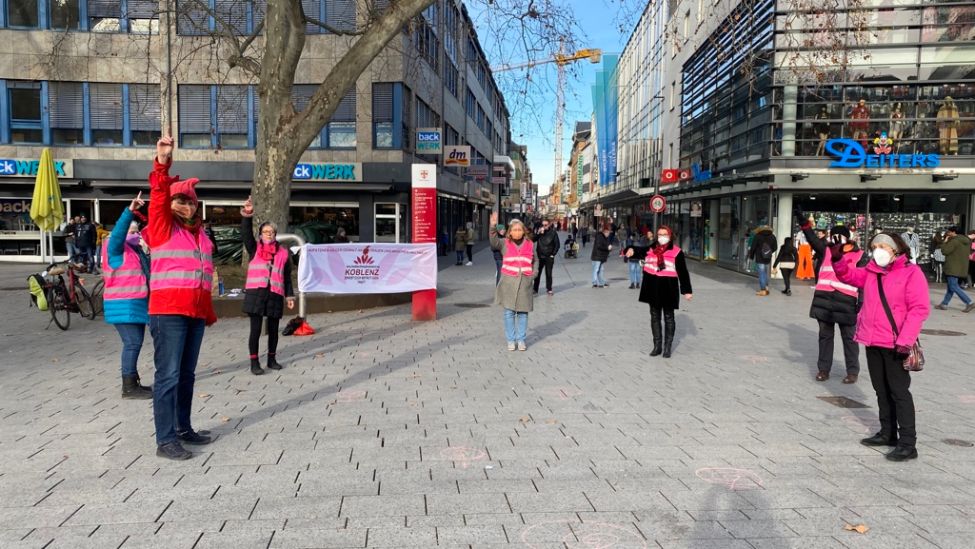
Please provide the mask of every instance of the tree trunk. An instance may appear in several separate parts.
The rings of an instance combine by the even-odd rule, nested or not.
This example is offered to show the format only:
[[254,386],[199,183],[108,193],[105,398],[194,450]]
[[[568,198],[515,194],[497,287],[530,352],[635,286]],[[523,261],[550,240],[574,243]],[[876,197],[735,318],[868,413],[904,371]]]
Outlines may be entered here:
[[288,232],[288,210],[290,201],[291,181],[293,169],[300,155],[295,153],[294,146],[266,133],[267,129],[262,126],[262,131],[258,131],[258,139],[264,139],[264,145],[256,149],[254,179],[252,186],[252,197],[255,207],[255,227],[266,221],[271,221],[277,224],[280,233]]

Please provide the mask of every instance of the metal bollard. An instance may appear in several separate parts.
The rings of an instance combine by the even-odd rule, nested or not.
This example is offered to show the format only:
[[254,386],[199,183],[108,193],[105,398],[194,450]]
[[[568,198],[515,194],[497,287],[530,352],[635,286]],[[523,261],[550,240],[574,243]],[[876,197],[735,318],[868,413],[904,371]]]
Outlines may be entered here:
[[[277,235],[277,241],[282,243],[290,241],[295,243],[299,246],[303,247],[306,243],[302,237],[295,234],[286,233]],[[304,319],[306,316],[306,304],[305,293],[299,290],[298,295],[298,315]]]

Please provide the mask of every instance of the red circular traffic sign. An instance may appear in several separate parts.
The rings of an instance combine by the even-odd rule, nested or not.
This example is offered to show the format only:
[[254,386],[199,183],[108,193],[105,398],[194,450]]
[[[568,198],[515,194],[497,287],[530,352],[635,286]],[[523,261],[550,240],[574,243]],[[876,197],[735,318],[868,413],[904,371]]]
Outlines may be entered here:
[[649,205],[652,212],[655,213],[663,213],[666,209],[666,200],[664,196],[658,194],[651,197]]

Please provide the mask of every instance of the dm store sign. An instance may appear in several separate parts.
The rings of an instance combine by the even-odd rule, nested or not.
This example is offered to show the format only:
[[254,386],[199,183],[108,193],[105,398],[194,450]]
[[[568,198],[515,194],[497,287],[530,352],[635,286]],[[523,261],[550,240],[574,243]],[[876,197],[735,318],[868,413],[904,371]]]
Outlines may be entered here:
[[[40,165],[39,160],[23,159],[0,159],[0,177],[36,177]],[[54,163],[55,172],[58,177],[72,177],[72,164],[70,160],[55,160]]]
[[895,152],[894,141],[884,133],[873,140],[872,146],[866,147],[860,142],[850,139],[831,139],[826,142],[826,152],[835,159],[830,163],[829,168],[936,168],[940,165],[940,156],[936,154],[899,154]]
[[362,181],[361,163],[301,163],[296,165],[293,174],[293,180],[304,181],[332,181],[355,182]]

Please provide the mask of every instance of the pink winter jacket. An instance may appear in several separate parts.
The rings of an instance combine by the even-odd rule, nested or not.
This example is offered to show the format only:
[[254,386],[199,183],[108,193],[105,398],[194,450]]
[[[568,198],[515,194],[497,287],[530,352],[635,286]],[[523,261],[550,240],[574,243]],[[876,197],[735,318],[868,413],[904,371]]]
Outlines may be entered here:
[[[866,266],[858,268],[842,261],[834,264],[835,272],[840,281],[863,289],[863,302],[858,315],[855,340],[864,345],[892,349],[899,345],[910,347],[916,342],[923,324],[930,312],[930,297],[926,277],[918,266],[909,262],[907,256],[898,256],[885,270],[871,260]],[[882,304],[877,285],[877,272],[883,280],[885,294],[898,327],[899,335],[896,339]]]

